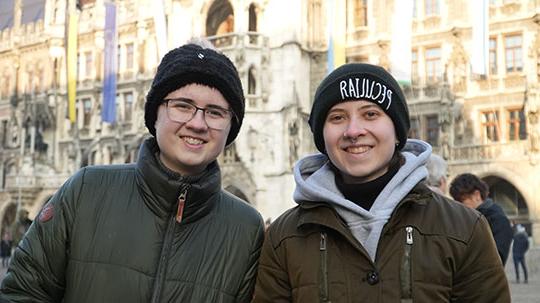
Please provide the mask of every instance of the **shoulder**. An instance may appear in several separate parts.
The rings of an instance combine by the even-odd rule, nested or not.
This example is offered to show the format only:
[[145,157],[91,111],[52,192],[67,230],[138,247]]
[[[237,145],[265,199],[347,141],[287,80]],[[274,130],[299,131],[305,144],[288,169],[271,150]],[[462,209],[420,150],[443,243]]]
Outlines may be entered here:
[[97,182],[106,184],[110,184],[112,180],[114,185],[115,184],[126,180],[126,177],[134,176],[135,172],[135,164],[120,164],[118,165],[109,165],[89,166],[82,169],[79,173],[83,175],[84,183]]
[[261,215],[252,205],[245,201],[224,190],[220,190],[220,199],[219,203],[218,212],[225,215],[225,216],[246,224],[256,226],[264,226],[263,220]]

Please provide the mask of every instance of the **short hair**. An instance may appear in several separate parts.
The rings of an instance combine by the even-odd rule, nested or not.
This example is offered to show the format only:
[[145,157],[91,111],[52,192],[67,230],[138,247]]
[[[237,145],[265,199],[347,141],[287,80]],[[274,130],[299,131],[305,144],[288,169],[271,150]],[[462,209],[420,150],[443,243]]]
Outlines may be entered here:
[[429,174],[428,175],[426,182],[429,186],[438,187],[441,185],[441,180],[447,177],[447,171],[448,167],[446,161],[440,156],[436,154],[431,154],[426,165]]
[[466,173],[457,176],[451,183],[449,191],[454,200],[460,201],[461,197],[472,194],[477,189],[480,193],[482,200],[486,199],[489,193],[489,188],[487,184],[476,176],[470,173]]

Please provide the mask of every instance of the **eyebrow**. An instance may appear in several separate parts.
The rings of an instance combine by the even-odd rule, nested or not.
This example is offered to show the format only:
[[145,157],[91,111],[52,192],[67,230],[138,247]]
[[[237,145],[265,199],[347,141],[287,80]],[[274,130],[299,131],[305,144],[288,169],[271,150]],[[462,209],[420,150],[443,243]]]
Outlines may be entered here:
[[[380,108],[378,105],[374,104],[366,104],[361,106],[360,107],[355,110],[363,110],[373,108]],[[338,103],[337,107],[335,107],[328,112],[329,113],[331,113],[335,111],[348,111],[344,108],[338,106],[340,105]]]

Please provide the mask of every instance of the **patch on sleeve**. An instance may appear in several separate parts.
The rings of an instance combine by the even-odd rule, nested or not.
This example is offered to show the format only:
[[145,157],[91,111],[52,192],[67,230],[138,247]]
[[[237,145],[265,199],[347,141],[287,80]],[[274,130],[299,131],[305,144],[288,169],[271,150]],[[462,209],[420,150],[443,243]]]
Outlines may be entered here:
[[54,205],[51,203],[47,203],[40,212],[39,217],[39,221],[42,223],[44,223],[48,221],[53,217],[54,213]]

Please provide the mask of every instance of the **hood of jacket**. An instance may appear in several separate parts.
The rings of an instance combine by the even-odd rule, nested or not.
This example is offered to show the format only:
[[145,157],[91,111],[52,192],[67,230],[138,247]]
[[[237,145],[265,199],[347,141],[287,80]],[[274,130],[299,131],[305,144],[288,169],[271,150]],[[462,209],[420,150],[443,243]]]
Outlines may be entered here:
[[143,196],[146,204],[154,214],[163,218],[167,218],[175,214],[178,204],[178,199],[181,193],[187,191],[182,222],[188,222],[193,221],[209,213],[214,206],[217,200],[211,198],[221,190],[221,180],[220,171],[217,161],[210,163],[206,169],[198,175],[190,176],[183,176],[169,169],[163,165],[159,159],[159,147],[154,136],[145,140],[140,148],[136,168],[136,179],[139,190]]
[[336,185],[334,172],[330,166],[328,156],[321,154],[310,155],[298,161],[294,168],[294,176],[296,184],[296,188],[293,196],[296,203],[302,205],[302,201],[307,201],[328,204],[334,208],[345,222],[355,237],[367,251],[372,259],[375,260],[376,250],[382,228],[389,218],[397,205],[419,182],[427,177],[427,170],[425,164],[431,153],[432,148],[429,144],[420,140],[409,139],[402,151],[405,161],[398,171],[378,195],[369,211],[362,208],[353,202],[345,198]]

